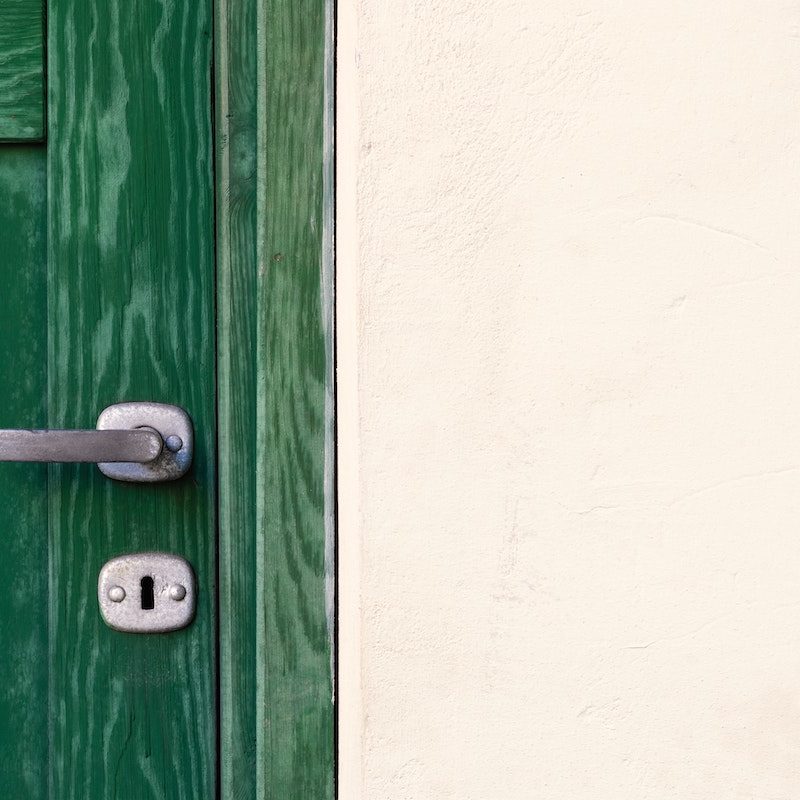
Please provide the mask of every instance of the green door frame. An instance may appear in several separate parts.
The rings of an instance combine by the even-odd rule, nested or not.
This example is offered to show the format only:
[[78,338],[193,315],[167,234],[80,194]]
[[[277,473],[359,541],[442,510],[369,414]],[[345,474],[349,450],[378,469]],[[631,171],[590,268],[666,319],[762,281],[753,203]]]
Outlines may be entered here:
[[220,692],[220,778],[222,799],[321,800],[334,797],[334,577],[333,124],[334,0],[215,0],[216,170],[217,224]]

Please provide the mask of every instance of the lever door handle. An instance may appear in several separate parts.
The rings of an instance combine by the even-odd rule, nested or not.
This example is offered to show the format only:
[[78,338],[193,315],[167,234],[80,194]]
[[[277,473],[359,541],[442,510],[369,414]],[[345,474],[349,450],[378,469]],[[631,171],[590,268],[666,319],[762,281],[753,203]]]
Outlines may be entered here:
[[149,402],[115,404],[105,409],[99,417],[96,430],[30,430],[22,429],[0,430],[0,461],[96,463],[104,474],[114,479],[132,482],[157,482],[177,479],[188,471],[193,457],[193,426],[187,413],[179,407]]
[[154,461],[162,452],[163,442],[158,432],[142,429],[133,430],[0,430],[0,461],[96,463],[101,462],[124,462],[147,463]]

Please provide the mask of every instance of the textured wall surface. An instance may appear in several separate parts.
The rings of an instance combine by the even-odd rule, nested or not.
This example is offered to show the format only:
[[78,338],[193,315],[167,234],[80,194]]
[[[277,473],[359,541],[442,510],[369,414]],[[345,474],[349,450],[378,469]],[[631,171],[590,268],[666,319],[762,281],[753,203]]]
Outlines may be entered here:
[[800,76],[800,5],[785,2],[593,0],[341,1],[339,55],[339,223],[341,768],[342,798],[447,800],[787,798],[800,797]]

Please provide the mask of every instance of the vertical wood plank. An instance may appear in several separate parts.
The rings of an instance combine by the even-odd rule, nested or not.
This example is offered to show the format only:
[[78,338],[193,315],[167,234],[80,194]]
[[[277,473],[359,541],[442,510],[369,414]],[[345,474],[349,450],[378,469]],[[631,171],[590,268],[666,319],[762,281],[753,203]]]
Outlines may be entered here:
[[258,224],[256,209],[256,98],[257,60],[256,0],[217,0],[215,32],[217,163],[218,387],[219,519],[220,634],[221,782],[223,799],[252,800],[256,797],[256,689],[258,654],[256,646],[256,602],[257,593],[256,530],[256,333],[257,310],[256,232]]
[[220,552],[222,759],[222,796],[227,800],[247,798],[320,800],[334,797],[334,734],[332,668],[332,503],[332,257],[330,148],[325,132],[330,129],[332,4],[323,0],[251,0],[242,3],[220,2],[217,14],[217,125],[220,425]]
[[326,477],[325,466],[330,348],[325,313],[322,260],[325,248],[323,221],[325,192],[324,149],[326,5],[322,0],[264,0],[258,25],[265,33],[262,61],[259,118],[259,218],[264,221],[258,240],[259,308],[258,331],[258,563],[260,569],[258,619],[260,681],[257,708],[259,714],[258,769],[259,798],[328,798],[333,796],[333,749],[332,624],[326,595]]
[[[50,468],[50,793],[52,800],[67,798],[212,798],[216,790],[215,562],[214,467],[215,415],[213,188],[211,112],[211,7],[210,0],[132,0],[126,3],[91,0],[49,0],[48,57],[49,422],[51,427],[92,427],[103,407],[121,400],[151,400],[182,405],[194,419],[197,451],[191,475],[172,484],[121,484],[103,477],[93,465],[58,465]],[[198,576],[199,601],[196,622],[184,631],[154,636],[118,633],[103,625],[97,608],[96,583],[100,567],[110,556],[151,549],[183,554],[192,564]]]
[[0,139],[13,141],[40,140],[44,134],[44,13],[42,0],[3,0],[0,4]]
[[[4,796],[44,800],[47,790],[47,725],[48,721],[47,614],[47,474],[45,465],[0,463],[1,502],[0,507],[0,584],[4,588],[0,619],[0,783]],[[46,352],[47,348],[45,154],[42,147],[8,146],[0,148],[0,280],[4,289],[0,319],[0,383],[3,387],[0,409],[0,427],[43,427],[46,421]]]

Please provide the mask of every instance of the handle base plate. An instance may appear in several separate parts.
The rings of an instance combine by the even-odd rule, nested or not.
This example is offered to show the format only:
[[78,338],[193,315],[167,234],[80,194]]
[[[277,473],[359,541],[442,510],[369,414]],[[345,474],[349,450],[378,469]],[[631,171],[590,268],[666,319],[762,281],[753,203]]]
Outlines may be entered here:
[[108,477],[120,481],[149,483],[171,481],[182,477],[190,468],[193,456],[193,427],[190,417],[182,408],[172,405],[149,402],[126,402],[109,406],[100,414],[96,426],[98,430],[129,430],[142,428],[155,430],[165,443],[161,453],[155,460],[147,463],[137,463],[119,462],[98,464],[99,470]]

